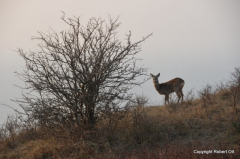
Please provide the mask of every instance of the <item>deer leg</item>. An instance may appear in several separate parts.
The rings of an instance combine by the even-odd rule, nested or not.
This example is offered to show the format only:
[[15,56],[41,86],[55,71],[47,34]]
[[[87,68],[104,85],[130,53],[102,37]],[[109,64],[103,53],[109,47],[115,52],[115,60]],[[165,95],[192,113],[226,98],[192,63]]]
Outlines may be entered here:
[[164,102],[166,106],[167,95],[165,95],[165,102]]
[[180,92],[176,92],[176,93],[178,97],[178,101],[177,103],[178,105],[181,98],[181,93]]
[[169,94],[166,94],[165,97],[165,106],[167,101],[169,106]]
[[183,90],[180,90],[181,98],[182,98],[181,102],[183,103],[183,99],[184,95],[182,91]]

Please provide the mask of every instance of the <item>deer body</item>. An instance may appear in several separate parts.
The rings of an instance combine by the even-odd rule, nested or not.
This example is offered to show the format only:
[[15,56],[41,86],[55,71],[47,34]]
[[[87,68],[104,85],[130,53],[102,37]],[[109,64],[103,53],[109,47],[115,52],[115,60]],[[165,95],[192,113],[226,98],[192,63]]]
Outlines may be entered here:
[[153,79],[154,86],[158,93],[162,95],[165,95],[165,106],[167,101],[169,105],[169,94],[173,93],[174,91],[177,94],[178,98],[178,104],[181,98],[182,103],[183,101],[183,94],[182,89],[185,83],[183,79],[179,78],[175,78],[167,82],[159,84],[158,77],[160,76],[160,72],[159,74],[155,76],[151,74],[150,74]]

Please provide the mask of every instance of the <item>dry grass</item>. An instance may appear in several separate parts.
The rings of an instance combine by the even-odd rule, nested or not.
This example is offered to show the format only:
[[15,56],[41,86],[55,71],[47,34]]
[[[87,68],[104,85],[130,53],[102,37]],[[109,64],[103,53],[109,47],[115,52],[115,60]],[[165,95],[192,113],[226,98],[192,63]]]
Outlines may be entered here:
[[[160,158],[237,158],[240,154],[240,119],[239,112],[235,113],[230,104],[217,93],[214,98],[214,103],[208,104],[206,109],[202,100],[198,99],[186,102],[179,106],[173,103],[170,106],[138,107],[133,110],[129,111],[127,115],[123,118],[119,118],[117,114],[110,119],[99,122],[95,127],[88,131],[84,131],[80,128],[76,128],[72,133],[68,134],[60,130],[58,135],[51,135],[45,128],[39,128],[35,130],[22,131],[18,134],[12,135],[7,138],[0,140],[0,158],[82,158],[129,158],[133,159]],[[210,154],[195,154],[193,150],[234,150],[234,154],[218,154],[214,153]],[[240,109],[239,103],[235,108]],[[63,136],[63,138],[56,137]]]

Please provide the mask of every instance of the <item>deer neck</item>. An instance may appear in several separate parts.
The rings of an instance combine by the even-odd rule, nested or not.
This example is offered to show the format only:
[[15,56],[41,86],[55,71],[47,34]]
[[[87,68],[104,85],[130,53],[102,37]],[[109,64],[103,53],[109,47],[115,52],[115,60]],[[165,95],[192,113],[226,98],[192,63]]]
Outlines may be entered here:
[[158,79],[154,79],[156,80],[153,80],[154,86],[157,91],[160,92],[160,85]]

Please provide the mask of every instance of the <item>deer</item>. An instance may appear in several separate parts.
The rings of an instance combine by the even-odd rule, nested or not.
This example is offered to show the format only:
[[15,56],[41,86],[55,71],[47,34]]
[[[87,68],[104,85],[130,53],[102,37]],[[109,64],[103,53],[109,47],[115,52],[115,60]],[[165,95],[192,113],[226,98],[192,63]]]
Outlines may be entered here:
[[177,101],[178,105],[181,98],[181,102],[183,102],[183,96],[184,96],[182,91],[183,85],[184,87],[185,81],[183,79],[179,78],[175,78],[167,82],[163,83],[161,83],[159,84],[158,78],[160,75],[160,73],[158,73],[155,77],[154,75],[150,73],[151,77],[152,77],[154,86],[157,91],[160,95],[165,95],[165,106],[167,101],[169,106],[169,94],[173,93],[174,92],[176,93],[178,97],[178,103]]

